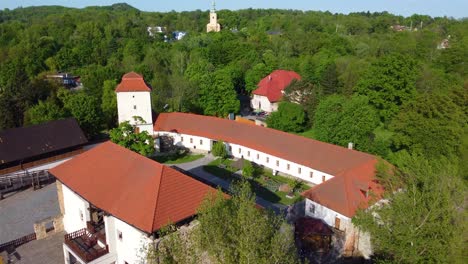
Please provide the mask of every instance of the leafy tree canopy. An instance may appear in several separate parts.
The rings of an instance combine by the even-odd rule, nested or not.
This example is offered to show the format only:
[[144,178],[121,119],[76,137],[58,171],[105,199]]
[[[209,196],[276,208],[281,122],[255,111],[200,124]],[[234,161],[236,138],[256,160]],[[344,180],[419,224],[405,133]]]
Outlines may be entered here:
[[153,154],[155,150],[154,145],[154,141],[152,137],[145,131],[139,133],[135,133],[135,129],[128,121],[124,121],[116,128],[110,130],[110,137],[111,141],[126,148],[138,153],[144,156],[148,156]]
[[284,102],[280,102],[278,107],[278,111],[273,112],[267,117],[266,122],[268,127],[288,132],[300,132],[304,130],[306,123],[306,116],[304,111],[302,107],[296,103]]

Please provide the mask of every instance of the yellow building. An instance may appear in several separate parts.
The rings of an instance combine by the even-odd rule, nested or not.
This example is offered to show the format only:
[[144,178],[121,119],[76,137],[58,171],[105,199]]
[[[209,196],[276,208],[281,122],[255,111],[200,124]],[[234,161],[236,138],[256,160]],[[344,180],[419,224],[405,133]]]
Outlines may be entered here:
[[210,11],[210,21],[207,25],[207,32],[218,32],[221,30],[221,26],[220,25],[217,21],[217,16],[215,6],[215,1],[213,1],[212,4],[212,8]]

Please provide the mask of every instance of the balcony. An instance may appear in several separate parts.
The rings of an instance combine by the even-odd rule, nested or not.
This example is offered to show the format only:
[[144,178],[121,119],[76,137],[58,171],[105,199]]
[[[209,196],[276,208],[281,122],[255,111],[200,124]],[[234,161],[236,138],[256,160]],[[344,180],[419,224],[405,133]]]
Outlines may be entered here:
[[84,228],[65,235],[65,244],[80,258],[87,263],[92,261],[108,253],[108,244],[107,246],[105,240],[106,239],[102,240],[103,234],[97,235],[99,233],[93,234],[88,229]]

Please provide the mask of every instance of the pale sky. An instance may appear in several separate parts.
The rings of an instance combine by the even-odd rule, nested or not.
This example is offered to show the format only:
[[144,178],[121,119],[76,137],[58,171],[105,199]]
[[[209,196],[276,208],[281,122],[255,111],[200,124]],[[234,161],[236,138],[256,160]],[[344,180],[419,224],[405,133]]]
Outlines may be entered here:
[[[217,9],[227,9],[234,10],[252,8],[275,8],[288,9],[329,11],[333,13],[344,13],[366,11],[376,12],[385,11],[399,15],[409,16],[415,13],[420,14],[425,14],[433,16],[445,16],[459,18],[468,17],[468,0],[219,0],[216,1]],[[207,10],[211,7],[211,0],[126,0],[115,1],[109,0],[0,0],[0,9],[44,5],[58,5],[70,7],[83,7],[93,5],[110,5],[114,3],[125,2],[143,11],[189,11],[198,9]]]

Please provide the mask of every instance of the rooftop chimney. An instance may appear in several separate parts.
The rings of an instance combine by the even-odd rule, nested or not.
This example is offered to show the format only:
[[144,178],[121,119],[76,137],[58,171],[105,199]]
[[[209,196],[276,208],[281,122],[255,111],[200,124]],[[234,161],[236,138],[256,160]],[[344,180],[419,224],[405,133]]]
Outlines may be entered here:
[[270,74],[268,77],[269,77],[269,81],[271,81],[272,78]]
[[348,144],[348,149],[352,150],[353,148],[353,144],[354,143],[350,142]]

